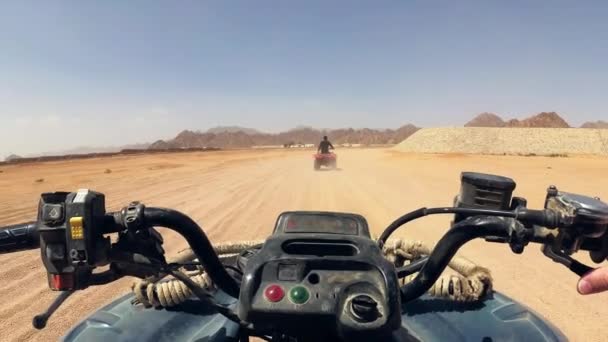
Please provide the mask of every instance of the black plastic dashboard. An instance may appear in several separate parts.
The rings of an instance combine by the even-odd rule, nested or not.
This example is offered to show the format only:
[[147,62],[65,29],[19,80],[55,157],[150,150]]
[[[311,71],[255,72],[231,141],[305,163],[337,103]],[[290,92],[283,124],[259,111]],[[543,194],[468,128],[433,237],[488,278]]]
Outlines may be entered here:
[[277,220],[273,235],[264,244],[247,262],[242,280],[238,312],[240,319],[254,324],[255,329],[273,331],[281,330],[288,334],[311,335],[327,334],[344,338],[369,334],[389,333],[400,326],[400,299],[396,273],[393,265],[384,258],[376,242],[371,239],[366,220],[360,215],[344,213],[318,212],[299,212],[283,212]]

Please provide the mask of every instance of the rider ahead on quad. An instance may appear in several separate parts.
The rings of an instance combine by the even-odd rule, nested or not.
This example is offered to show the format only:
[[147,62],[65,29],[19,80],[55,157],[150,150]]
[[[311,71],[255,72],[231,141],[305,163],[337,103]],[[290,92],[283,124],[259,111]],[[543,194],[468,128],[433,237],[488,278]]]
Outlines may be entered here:
[[314,156],[315,159],[314,164],[314,169],[319,170],[321,166],[327,166],[334,169],[337,167],[337,158],[335,154],[330,152],[330,149],[334,151],[334,147],[329,140],[327,136],[324,136],[318,147],[317,152]]

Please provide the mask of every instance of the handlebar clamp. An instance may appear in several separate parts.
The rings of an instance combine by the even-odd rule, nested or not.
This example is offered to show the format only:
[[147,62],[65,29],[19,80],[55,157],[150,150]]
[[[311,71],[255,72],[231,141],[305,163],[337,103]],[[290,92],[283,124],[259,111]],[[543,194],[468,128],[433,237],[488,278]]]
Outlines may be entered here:
[[130,231],[137,231],[142,229],[145,227],[144,218],[144,212],[145,206],[141,203],[136,201],[131,203],[121,210],[122,225]]
[[144,212],[145,206],[141,203],[136,201],[130,203],[120,211],[121,220],[122,226],[126,228],[131,231],[136,231],[142,229],[144,226]]

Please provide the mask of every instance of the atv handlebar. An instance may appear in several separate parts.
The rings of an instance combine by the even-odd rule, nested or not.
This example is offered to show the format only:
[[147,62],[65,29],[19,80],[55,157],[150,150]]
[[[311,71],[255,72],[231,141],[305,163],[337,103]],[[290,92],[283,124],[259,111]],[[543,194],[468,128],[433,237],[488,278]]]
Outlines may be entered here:
[[[558,223],[553,211],[542,210],[534,211],[526,209],[525,214],[509,211],[495,211],[475,209],[451,208],[422,208],[405,215],[393,222],[383,233],[378,242],[382,247],[389,235],[406,222],[434,213],[460,213],[479,214],[456,224],[442,237],[429,256],[410,266],[409,274],[418,271],[418,275],[409,283],[402,287],[402,300],[406,302],[417,298],[428,290],[436,281],[458,250],[466,243],[476,238],[485,238],[491,241],[510,243],[519,234],[525,241],[547,245],[555,241],[555,236],[549,229],[542,227],[525,228],[521,218],[533,217],[536,221]],[[184,237],[199,260],[204,266],[214,283],[226,293],[236,298],[239,294],[239,285],[226,270],[221,263],[204,231],[189,217],[175,210],[162,208],[144,207],[140,205],[139,219],[127,223],[125,211],[105,214],[102,234],[109,234],[133,229],[140,230],[144,227],[164,227],[175,231]],[[0,252],[5,252],[26,249],[32,249],[40,247],[38,227],[36,221],[22,224],[12,225],[0,228]],[[596,238],[581,244],[579,249],[606,254],[606,245]],[[570,258],[569,268],[581,276],[592,269]],[[105,283],[98,277],[90,279],[92,283]],[[547,214],[552,220],[547,220],[541,213]],[[545,254],[560,263],[549,252]],[[103,278],[109,283],[113,278]]]
[[[500,242],[524,246],[531,242],[543,245],[543,253],[556,262],[561,263],[580,276],[593,269],[573,259],[564,253],[560,241],[555,233],[565,226],[564,218],[551,210],[538,210],[522,209],[511,212],[504,212],[475,209],[469,209],[465,212],[479,215],[470,217],[454,225],[440,240],[424,262],[419,263],[419,274],[410,282],[401,288],[403,303],[419,297],[432,287],[459,249],[468,242],[477,238],[484,238],[491,242]],[[239,284],[227,273],[204,232],[194,221],[184,214],[170,209],[154,208],[144,208],[143,213],[145,226],[160,226],[174,230],[185,238],[214,283],[226,293],[236,298],[239,296]],[[598,239],[590,239],[580,245],[578,249],[606,254],[606,244],[600,243]],[[429,208],[426,212],[461,212],[456,208]],[[546,227],[533,224],[534,223],[544,223]]]

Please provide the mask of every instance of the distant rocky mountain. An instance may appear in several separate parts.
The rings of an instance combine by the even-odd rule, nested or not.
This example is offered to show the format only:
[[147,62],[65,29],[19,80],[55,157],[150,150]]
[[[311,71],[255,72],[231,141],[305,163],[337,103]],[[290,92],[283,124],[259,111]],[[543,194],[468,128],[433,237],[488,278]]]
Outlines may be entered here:
[[468,127],[504,127],[505,123],[501,117],[493,113],[481,113],[463,126]]
[[149,147],[150,143],[138,143],[136,144],[132,144],[124,145],[120,147],[121,150],[126,149],[146,149]]
[[465,124],[465,127],[517,127],[540,128],[570,128],[571,126],[555,112],[542,112],[538,114],[522,120],[512,119],[505,121],[498,115],[490,113],[483,113],[477,116],[472,120]]
[[507,124],[508,127],[516,127],[557,128],[570,128],[569,124],[555,112],[543,112],[534,116],[521,120],[513,119],[508,121]]
[[150,145],[148,149],[191,148],[211,147],[226,148],[243,148],[255,146],[261,146],[293,144],[315,144],[319,142],[323,135],[328,135],[333,144],[342,144],[346,143],[367,145],[376,144],[395,144],[400,142],[416,132],[419,128],[413,125],[406,125],[395,130],[387,129],[383,130],[373,129],[355,129],[351,128],[345,129],[320,130],[308,127],[301,127],[277,134],[261,133],[249,133],[242,129],[221,131],[217,133],[209,132],[197,132],[186,130],[178,134],[174,139],[167,141],[159,140]]
[[151,145],[148,143],[140,143],[138,144],[132,144],[121,146],[117,146],[93,147],[85,146],[73,148],[70,149],[52,152],[46,152],[33,154],[29,154],[25,157],[42,157],[47,156],[70,155],[88,154],[95,153],[104,153],[119,152],[124,149],[133,150],[139,149],[143,150],[147,149]]
[[608,129],[608,122],[600,120],[599,121],[591,122],[585,122],[582,126],[581,124],[581,128],[587,128],[604,129]]
[[171,145],[167,142],[163,140],[158,140],[148,146],[149,151],[150,150],[165,150],[171,148]]
[[255,129],[250,128],[246,128],[238,126],[219,126],[208,129],[204,132],[207,133],[211,133],[215,134],[224,133],[235,133],[240,131],[250,135],[253,134],[260,134],[261,132]]

